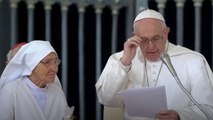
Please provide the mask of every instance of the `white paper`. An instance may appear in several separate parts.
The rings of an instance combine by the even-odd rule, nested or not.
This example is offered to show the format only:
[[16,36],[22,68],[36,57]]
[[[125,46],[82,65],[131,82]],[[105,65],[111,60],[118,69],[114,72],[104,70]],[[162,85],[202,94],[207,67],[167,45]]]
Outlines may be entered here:
[[157,86],[155,87],[151,87],[139,88],[129,89],[124,92],[122,94],[124,98],[125,108],[126,109],[129,116],[142,117],[147,117],[154,118],[157,113],[162,110],[167,110],[167,103],[165,90],[165,86]]

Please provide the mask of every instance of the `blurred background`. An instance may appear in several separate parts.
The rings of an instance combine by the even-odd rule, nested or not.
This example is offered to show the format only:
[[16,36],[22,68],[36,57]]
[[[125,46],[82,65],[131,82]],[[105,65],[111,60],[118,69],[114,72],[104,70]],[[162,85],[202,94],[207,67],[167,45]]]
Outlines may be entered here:
[[168,40],[175,44],[179,44],[202,53],[206,58],[212,68],[213,62],[213,53],[212,30],[213,26],[212,17],[213,12],[212,11],[213,0],[130,0],[0,0],[0,74],[4,70],[6,58],[6,54],[13,45],[20,42],[28,42],[34,40],[45,40],[50,41],[62,61],[58,75],[60,79],[69,104],[71,106],[75,106],[75,110],[74,113],[78,120],[102,120],[103,110],[103,106],[99,104],[96,97],[95,84],[104,67],[109,56],[114,53],[122,50],[124,41],[131,36],[132,30],[132,25],[135,15],[139,12],[148,8],[158,10],[164,15],[167,24],[171,29]]

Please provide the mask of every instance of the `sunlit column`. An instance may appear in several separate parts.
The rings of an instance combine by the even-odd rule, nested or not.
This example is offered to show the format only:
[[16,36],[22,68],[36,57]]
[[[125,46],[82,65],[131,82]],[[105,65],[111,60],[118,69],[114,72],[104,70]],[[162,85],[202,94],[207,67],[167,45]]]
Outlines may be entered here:
[[78,46],[79,54],[79,102],[80,110],[79,108],[80,112],[80,120],[85,120],[85,101],[84,103],[85,97],[85,87],[84,83],[85,84],[84,80],[85,80],[84,72],[85,68],[84,59],[85,54],[84,53],[84,19],[85,9],[87,5],[84,1],[78,3],[79,20],[79,24],[78,29],[79,27],[78,36],[79,42]]
[[136,15],[142,11],[148,8],[148,0],[136,0],[135,4],[136,8],[135,6],[136,10],[135,8],[136,14]]
[[35,8],[34,4],[36,3],[36,0],[26,0],[27,4],[28,12],[28,38],[27,36],[28,42],[29,42],[33,40],[34,38],[34,6]]
[[195,50],[199,52],[201,51],[201,9],[203,0],[193,0],[195,9]]
[[[136,16],[138,14],[144,10],[148,9],[148,0],[136,0],[132,1],[134,0],[129,0],[129,3],[132,4],[132,5],[129,11],[128,12],[128,17],[133,19],[131,20],[132,19],[127,19],[127,30],[128,28],[127,32],[129,36],[126,37],[128,37],[132,36],[133,30],[133,23]],[[134,15],[131,14],[134,13]]]
[[177,27],[176,25],[177,29],[177,37],[176,35],[177,44],[182,45],[183,45],[183,31],[184,33],[183,24],[184,24],[183,19],[184,15],[183,10],[184,12],[184,6],[185,0],[175,0],[177,9],[177,16],[176,14],[177,22]]
[[157,4],[158,10],[162,15],[164,15],[165,5],[167,1],[168,0],[156,0]]
[[112,32],[111,41],[112,39],[111,46],[111,53],[115,53],[117,50],[117,36],[118,32],[117,34],[118,24],[118,18],[119,10],[121,6],[119,4],[119,0],[115,0],[115,4],[114,2],[111,6],[112,12]]
[[[102,17],[101,17],[103,10],[104,4],[103,6],[102,0],[98,0],[100,1],[97,1],[95,5],[96,21],[96,79],[97,81],[101,73],[101,64],[102,64],[101,59],[102,53],[101,55],[102,51],[101,49],[102,41],[101,43],[102,37],[101,35],[102,33],[101,27],[102,29],[101,23]],[[96,120],[102,120],[101,115],[102,112],[100,103],[99,104],[97,97],[96,99]]]
[[128,4],[127,8],[128,7],[126,14],[126,33],[125,38],[128,38],[132,36],[133,27],[133,23],[135,14],[135,4],[134,6],[135,1],[132,0],[128,0],[127,4]]
[[11,31],[10,47],[12,47],[15,43],[16,45],[17,39],[17,21],[16,23],[17,19],[17,5],[19,1],[20,0],[10,0],[11,15],[10,23],[11,21],[10,25]]
[[67,55],[68,51],[67,44],[68,43],[67,32],[67,17],[68,7],[70,3],[69,0],[61,0],[61,23],[62,21],[61,26],[61,38],[62,36],[61,40],[62,38],[61,49],[62,49],[61,52],[62,63],[61,70],[62,71],[61,74],[62,86],[65,94],[67,97],[67,94],[68,74],[67,75],[68,71],[67,67],[68,65],[68,57],[67,59],[68,53]]
[[51,12],[53,1],[54,0],[44,0],[45,10],[45,39],[46,41],[50,41],[51,43]]

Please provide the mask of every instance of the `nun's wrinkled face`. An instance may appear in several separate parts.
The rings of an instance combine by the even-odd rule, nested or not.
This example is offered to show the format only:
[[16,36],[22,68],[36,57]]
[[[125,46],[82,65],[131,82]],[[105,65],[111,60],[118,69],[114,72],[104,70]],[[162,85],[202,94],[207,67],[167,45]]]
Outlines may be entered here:
[[141,20],[140,20],[135,23],[134,26],[134,34],[140,38],[141,38],[141,44],[139,45],[144,57],[149,60],[151,61],[155,61],[159,59],[160,59],[161,53],[165,51],[166,42],[168,39],[168,34],[170,30],[168,27],[166,27],[165,23],[159,20],[155,19],[147,19],[149,18]]
[[39,87],[45,87],[45,85],[49,83],[53,83],[55,79],[55,77],[58,71],[58,66],[60,63],[60,61],[57,56],[54,52],[53,52],[49,54],[44,58],[43,58],[35,68],[32,73],[29,77],[30,80]]

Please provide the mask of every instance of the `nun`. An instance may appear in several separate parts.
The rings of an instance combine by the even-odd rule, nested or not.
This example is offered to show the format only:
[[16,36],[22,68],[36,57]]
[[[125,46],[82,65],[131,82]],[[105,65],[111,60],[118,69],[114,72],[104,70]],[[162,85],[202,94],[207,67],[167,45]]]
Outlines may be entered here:
[[35,40],[23,45],[7,65],[1,76],[0,81],[0,120],[61,120],[69,117],[73,113],[67,114],[70,109],[67,103],[66,98],[60,84],[57,74],[58,70],[58,66],[61,62],[56,52],[49,42],[40,40]]

